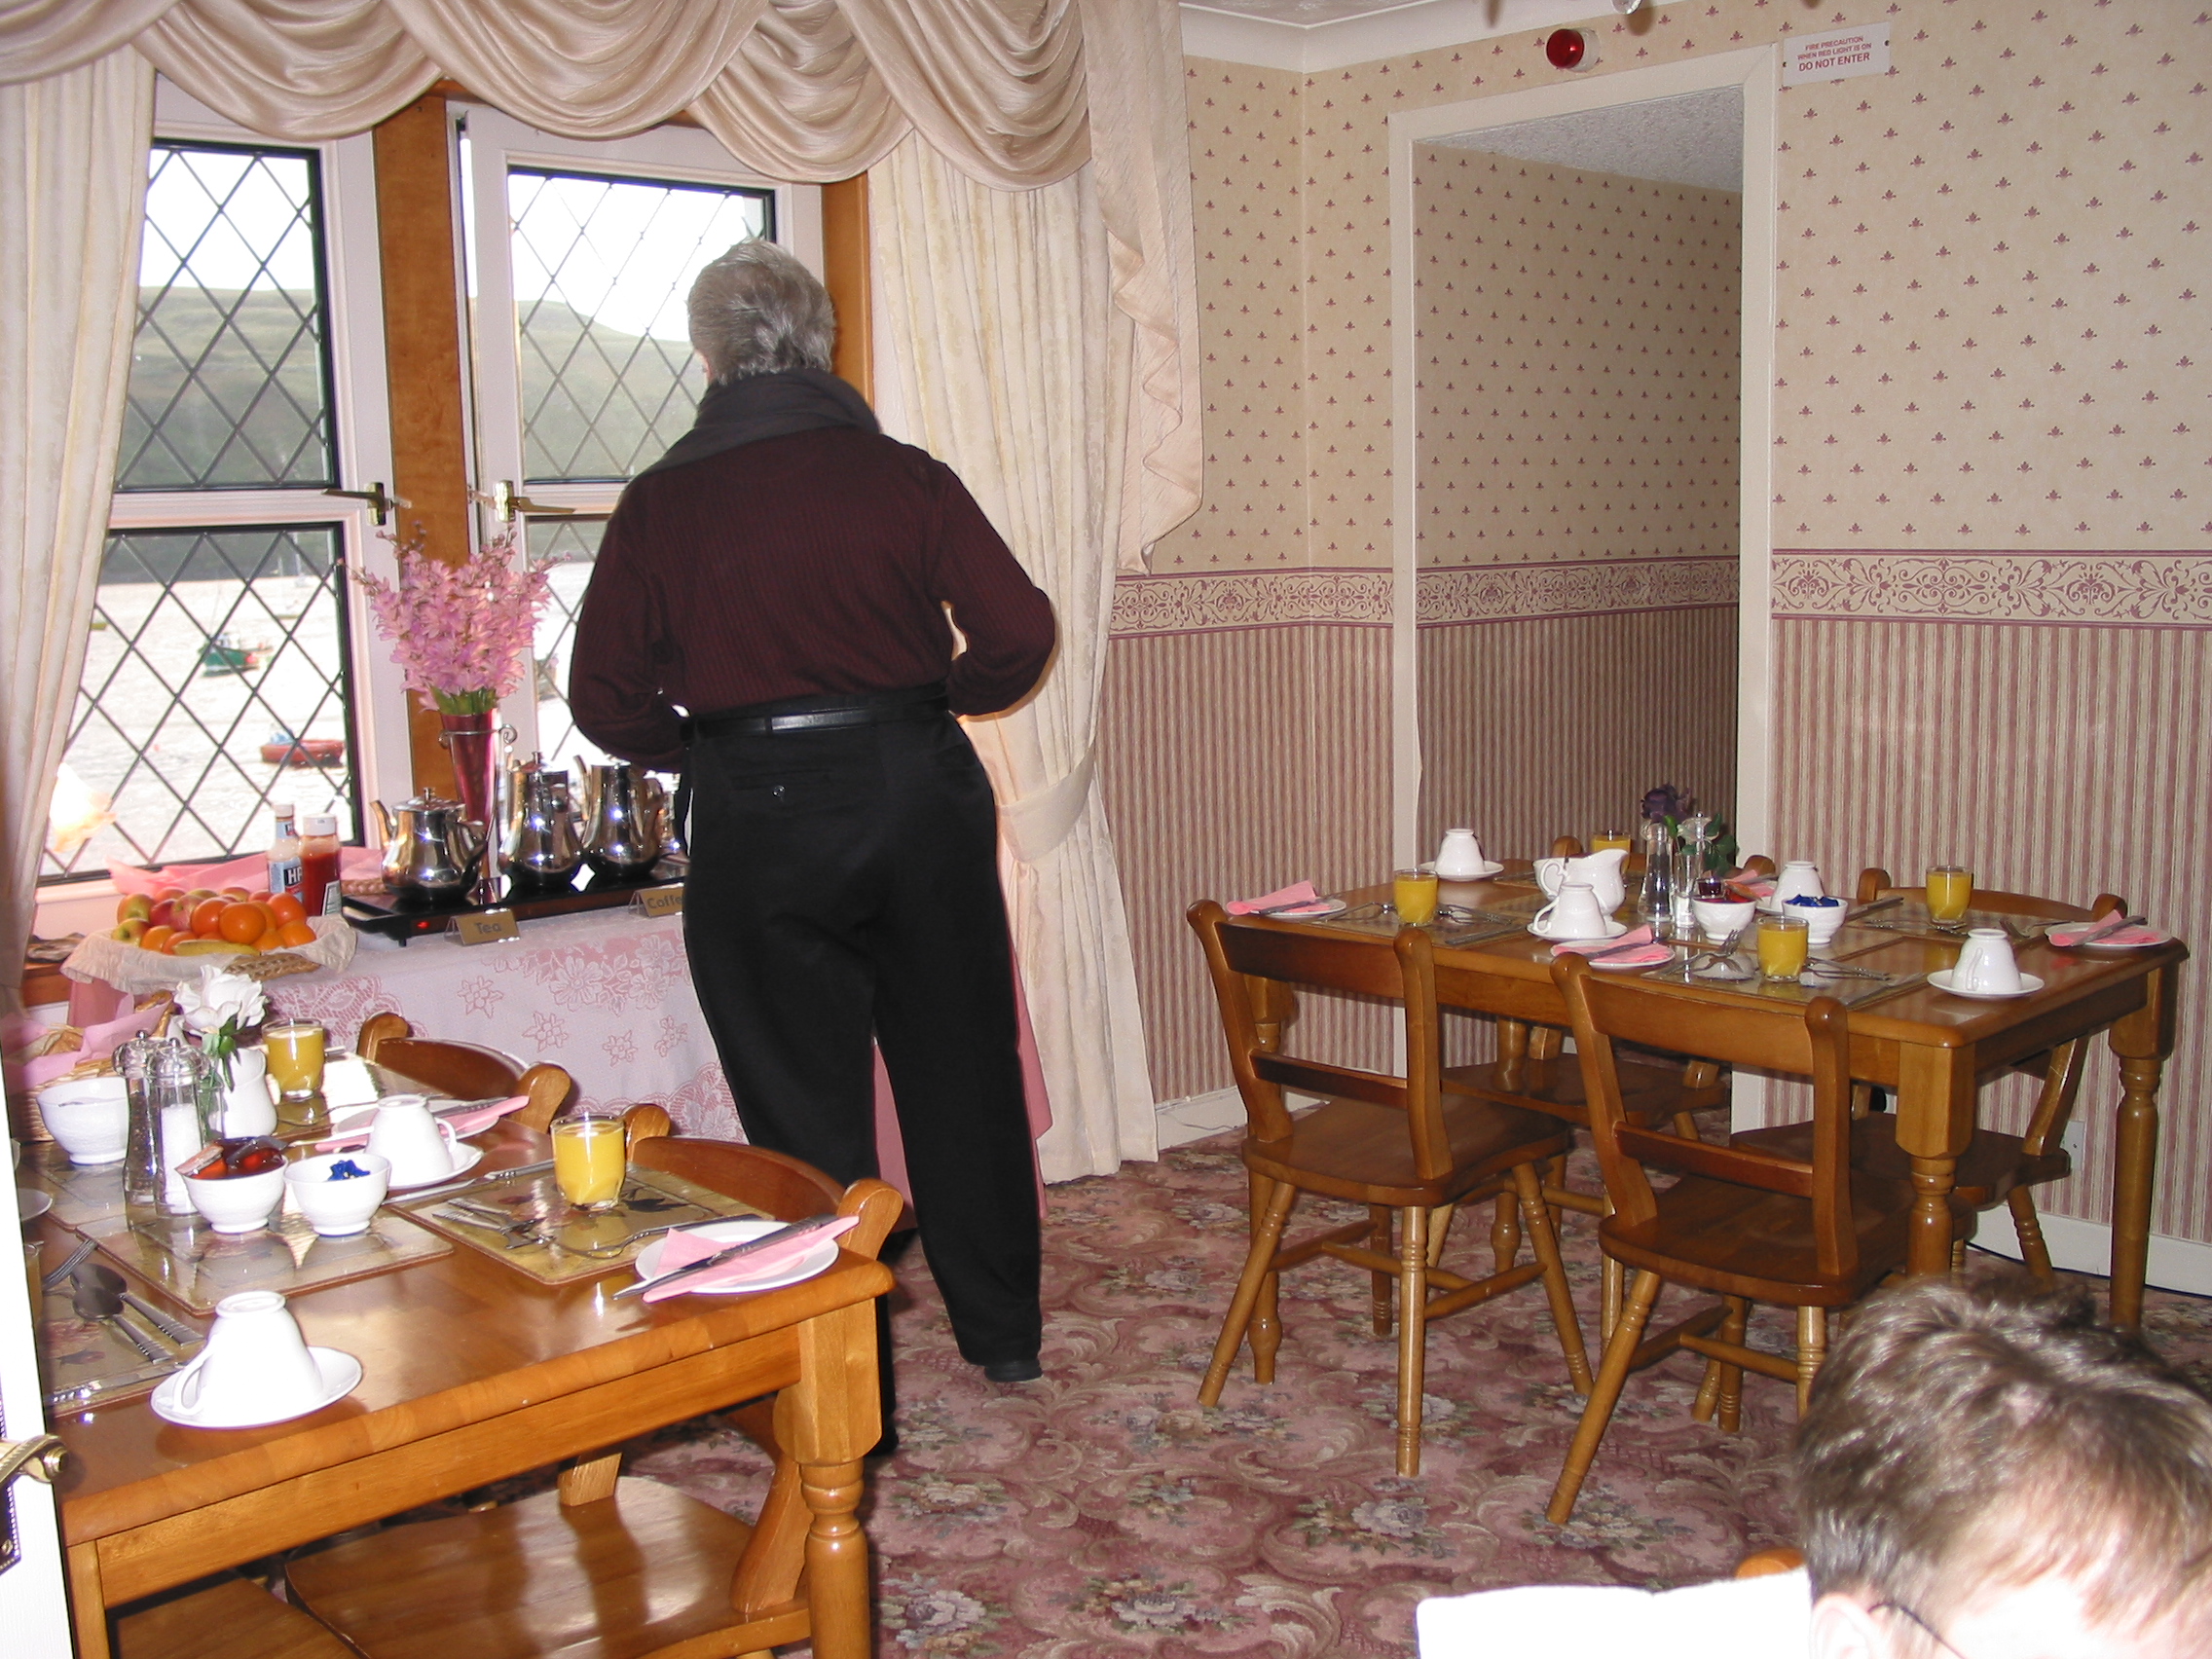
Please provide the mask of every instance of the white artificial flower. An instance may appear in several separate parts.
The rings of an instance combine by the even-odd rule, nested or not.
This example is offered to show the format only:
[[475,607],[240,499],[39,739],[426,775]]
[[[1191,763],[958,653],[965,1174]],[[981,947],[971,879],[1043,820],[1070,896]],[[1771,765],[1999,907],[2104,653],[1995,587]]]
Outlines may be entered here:
[[203,964],[197,984],[188,981],[176,987],[176,1003],[189,1029],[203,1036],[215,1033],[228,1023],[233,1033],[260,1022],[266,1014],[266,1002],[258,982],[226,970],[216,963]]

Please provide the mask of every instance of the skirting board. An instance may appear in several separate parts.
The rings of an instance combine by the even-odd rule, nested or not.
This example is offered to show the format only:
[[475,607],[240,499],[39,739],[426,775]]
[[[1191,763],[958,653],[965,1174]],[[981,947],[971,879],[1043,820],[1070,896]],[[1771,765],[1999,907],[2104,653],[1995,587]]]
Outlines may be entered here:
[[[2212,1296],[2212,1244],[2154,1233],[2149,1241],[2147,1279],[2152,1286],[2201,1296]],[[2039,1219],[2054,1267],[2103,1276],[2110,1272],[2111,1235],[2108,1225],[2044,1212]],[[2001,1207],[1978,1214],[1973,1246],[2015,1260],[2021,1255],[2009,1211]]]

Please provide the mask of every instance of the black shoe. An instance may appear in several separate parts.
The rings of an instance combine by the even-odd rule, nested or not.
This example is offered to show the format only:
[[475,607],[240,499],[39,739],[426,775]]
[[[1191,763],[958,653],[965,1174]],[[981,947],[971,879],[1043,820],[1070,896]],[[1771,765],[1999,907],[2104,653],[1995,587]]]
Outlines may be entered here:
[[1043,1373],[1038,1357],[1032,1356],[982,1362],[981,1369],[986,1379],[995,1382],[1014,1383],[1041,1380]]

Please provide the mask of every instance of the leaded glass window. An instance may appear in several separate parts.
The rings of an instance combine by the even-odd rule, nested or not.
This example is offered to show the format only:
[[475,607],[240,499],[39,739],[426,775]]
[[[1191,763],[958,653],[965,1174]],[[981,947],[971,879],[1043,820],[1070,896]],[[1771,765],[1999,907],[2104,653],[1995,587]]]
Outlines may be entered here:
[[568,768],[579,754],[588,761],[603,762],[612,758],[576,731],[567,701],[568,675],[576,620],[607,521],[604,517],[535,517],[527,520],[527,552],[533,560],[558,559],[549,573],[551,599],[537,621],[534,645],[535,694],[539,750],[549,764]]

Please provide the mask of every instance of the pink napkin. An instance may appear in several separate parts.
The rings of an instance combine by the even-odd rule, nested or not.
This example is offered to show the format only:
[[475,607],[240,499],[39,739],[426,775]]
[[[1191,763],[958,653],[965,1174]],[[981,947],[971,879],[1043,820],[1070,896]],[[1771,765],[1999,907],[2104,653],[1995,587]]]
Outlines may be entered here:
[[2121,912],[2117,912],[2092,922],[2050,928],[2046,935],[2048,943],[2061,948],[2072,948],[2086,944],[2120,946],[2148,946],[2167,942],[2173,936],[2162,931],[2140,925],[2120,926]]
[[166,1011],[165,1004],[155,1003],[144,1009],[130,1010],[117,1019],[85,1028],[82,1048],[72,1052],[55,1053],[6,1067],[6,1083],[9,1089],[33,1090],[62,1077],[88,1058],[109,1056],[124,1040],[152,1031]]
[[[451,1124],[457,1136],[462,1138],[481,1132],[502,1117],[529,1104],[529,1096],[515,1096],[474,1110],[443,1116],[443,1121]],[[321,1152],[348,1150],[367,1145],[375,1115],[372,1110],[360,1124],[332,1138],[315,1143],[314,1150]]]
[[1303,880],[1275,892],[1256,898],[1231,901],[1224,907],[1228,913],[1235,915],[1254,914],[1264,911],[1274,911],[1286,917],[1294,917],[1325,903],[1310,880]]
[[1758,898],[1770,897],[1775,891],[1776,883],[1774,878],[1761,876],[1747,871],[1733,874],[1725,878],[1729,886],[1747,895]]
[[[857,1226],[858,1218],[848,1216],[824,1229],[796,1238],[781,1240],[715,1272],[682,1285],[664,1286],[657,1284],[644,1292],[643,1299],[648,1303],[696,1291],[736,1287],[785,1271],[828,1239],[834,1239]],[[658,1260],[658,1272],[664,1276],[729,1247],[732,1240],[718,1240],[690,1232],[666,1235]]]
[[1611,940],[1567,940],[1555,943],[1552,948],[1555,958],[1569,954],[1594,955],[1605,952],[1617,952],[1593,966],[1603,969],[1647,967],[1663,963],[1671,958],[1672,950],[1666,943],[1654,940],[1648,927],[1640,927]]

